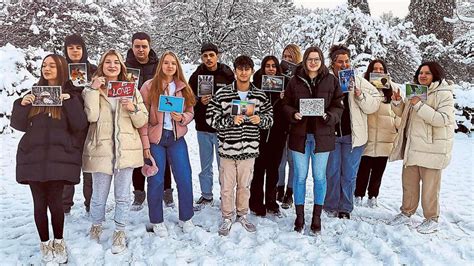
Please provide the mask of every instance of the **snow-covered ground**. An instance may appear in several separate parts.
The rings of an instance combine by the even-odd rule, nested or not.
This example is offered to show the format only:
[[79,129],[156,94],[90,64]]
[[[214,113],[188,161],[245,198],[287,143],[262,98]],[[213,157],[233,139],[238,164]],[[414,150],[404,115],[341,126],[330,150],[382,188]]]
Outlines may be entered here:
[[[130,213],[130,225],[127,229],[128,251],[119,255],[113,255],[110,250],[113,228],[113,193],[109,197],[104,233],[99,244],[88,239],[90,223],[83,206],[82,185],[77,185],[72,214],[66,218],[64,236],[68,246],[69,264],[74,265],[225,265],[277,265],[338,264],[395,265],[399,264],[418,265],[468,265],[474,263],[474,247],[473,243],[474,229],[474,197],[472,192],[474,181],[472,161],[474,146],[473,139],[457,133],[454,145],[452,163],[442,174],[440,232],[428,235],[418,234],[414,227],[422,221],[421,206],[413,220],[413,225],[392,227],[386,224],[398,211],[401,200],[401,162],[389,163],[383,180],[379,199],[380,207],[373,209],[364,206],[355,209],[350,220],[322,217],[323,229],[321,238],[298,234],[293,231],[294,209],[284,210],[284,218],[269,217],[262,218],[249,215],[249,219],[257,224],[257,233],[247,233],[238,223],[233,225],[230,235],[226,237],[218,236],[217,230],[220,221],[218,180],[214,180],[215,205],[196,213],[193,219],[196,227],[190,234],[184,234],[178,225],[177,208],[165,208],[165,223],[170,233],[168,238],[160,238],[145,231],[145,224],[148,220],[147,206],[142,211]],[[32,199],[28,186],[17,184],[15,180],[15,156],[17,144],[21,137],[20,133],[0,135],[1,156],[0,164],[0,265],[11,265],[40,264],[39,239],[34,222]],[[193,123],[186,139],[188,143],[193,173],[194,200],[198,199],[200,190],[198,176],[200,168],[196,134]],[[307,189],[306,224],[311,220],[312,189]],[[308,179],[308,187],[312,188],[312,181]]]

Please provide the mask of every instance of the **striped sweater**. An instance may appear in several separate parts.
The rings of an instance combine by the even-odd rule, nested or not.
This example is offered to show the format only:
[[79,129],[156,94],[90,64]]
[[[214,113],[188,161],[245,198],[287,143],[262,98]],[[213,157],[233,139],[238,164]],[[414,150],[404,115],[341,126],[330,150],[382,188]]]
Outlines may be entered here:
[[232,100],[240,100],[236,87],[236,82],[231,84],[218,90],[209,104],[206,114],[206,120],[209,125],[217,130],[219,145],[219,155],[224,158],[235,160],[244,160],[259,157],[259,149],[260,129],[269,129],[273,123],[273,112],[271,103],[263,91],[251,84],[247,98],[248,101],[255,102],[255,115],[260,116],[261,122],[256,125],[252,124],[247,117],[243,123],[235,126],[233,117],[231,114],[232,104]]

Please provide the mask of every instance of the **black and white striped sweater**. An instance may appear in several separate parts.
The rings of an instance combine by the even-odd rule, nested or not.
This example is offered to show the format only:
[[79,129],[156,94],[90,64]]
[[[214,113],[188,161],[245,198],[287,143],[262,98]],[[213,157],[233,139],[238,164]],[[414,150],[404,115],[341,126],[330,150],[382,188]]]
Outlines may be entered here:
[[260,129],[267,129],[271,127],[273,123],[273,112],[271,103],[263,91],[251,84],[247,97],[247,100],[255,103],[255,115],[260,116],[260,123],[257,125],[252,124],[247,118],[241,125],[235,125],[233,117],[231,114],[232,104],[232,100],[240,100],[236,86],[236,82],[231,84],[218,90],[209,104],[206,114],[206,120],[209,125],[217,130],[219,142],[219,155],[224,158],[235,160],[244,160],[259,157],[259,149]]

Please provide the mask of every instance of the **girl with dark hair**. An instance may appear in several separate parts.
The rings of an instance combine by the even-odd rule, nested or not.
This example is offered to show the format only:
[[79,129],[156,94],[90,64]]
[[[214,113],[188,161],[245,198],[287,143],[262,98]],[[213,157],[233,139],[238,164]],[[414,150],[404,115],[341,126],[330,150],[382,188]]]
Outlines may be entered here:
[[[192,175],[187,144],[184,136],[188,130],[187,125],[192,121],[194,116],[193,107],[196,102],[195,95],[185,79],[181,65],[175,53],[168,51],[161,56],[155,75],[152,79],[145,82],[141,89],[146,107],[150,113],[149,120],[140,130],[141,139],[143,144],[143,153],[145,158],[153,157],[156,162],[158,169],[157,174],[148,178],[147,182],[149,218],[154,232],[161,237],[169,236],[164,222],[163,213],[163,205],[165,164],[168,159],[178,188],[179,223],[184,232],[188,232],[194,228],[191,218],[194,216],[193,205]],[[183,113],[171,112],[158,111],[160,95],[170,95],[184,98]]]
[[126,81],[126,68],[119,52],[115,50],[109,50],[102,56],[97,70],[92,80],[92,84],[83,91],[85,110],[90,123],[83,154],[83,171],[92,173],[93,187],[90,210],[92,223],[90,231],[90,238],[98,242],[102,232],[102,223],[105,219],[105,211],[107,199],[113,179],[115,203],[115,213],[114,217],[115,227],[111,250],[114,254],[122,252],[126,249],[126,241],[125,230],[128,220],[130,205],[130,188],[132,180],[132,172],[134,168],[143,166],[142,144],[139,138],[138,129],[147,123],[148,114],[139,91],[135,91],[132,99],[125,98],[117,99],[107,97],[107,83],[113,81]]
[[397,138],[389,160],[403,160],[402,178],[403,194],[401,212],[391,221],[392,225],[404,224],[409,222],[410,216],[415,213],[419,203],[420,193],[420,180],[421,182],[421,200],[423,211],[424,221],[416,228],[419,233],[431,233],[438,230],[439,206],[439,199],[442,169],[446,168],[450,162],[453,143],[455,122],[454,112],[453,85],[452,81],[446,81],[443,68],[437,62],[427,62],[420,65],[415,73],[414,82],[418,84],[428,86],[427,99],[424,103],[416,96],[408,100],[402,101],[399,91],[394,93],[392,97],[392,107],[396,114],[401,117],[400,133]]
[[[372,208],[377,207],[377,198],[379,194],[379,190],[383,174],[387,163],[388,157],[393,147],[393,143],[397,133],[395,115],[391,109],[390,100],[393,89],[397,89],[391,83],[387,83],[390,93],[386,93],[387,101],[382,102],[377,112],[367,115],[368,131],[368,139],[359,167],[357,175],[355,193],[355,205],[360,206],[368,188],[368,206]],[[388,73],[385,62],[379,59],[376,59],[371,61],[363,77],[369,81],[370,79],[370,73]],[[381,94],[384,89],[378,89]]]
[[[88,125],[79,98],[64,91],[61,95],[62,101],[62,106],[48,107],[31,106],[35,99],[34,94],[28,94],[22,99],[16,100],[13,107],[11,122],[11,126],[17,130],[25,132],[18,146],[16,172],[17,182],[29,185],[33,196],[35,222],[41,241],[40,248],[43,262],[48,262],[53,260],[58,263],[67,263],[66,243],[63,239],[64,215],[62,203],[62,196],[64,184],[73,185],[79,183],[79,177],[81,169],[81,154],[82,144],[77,141],[76,135],[84,131]],[[64,86],[67,81],[67,61],[61,56],[52,54],[45,57],[41,69],[41,76],[37,86]],[[48,217],[47,212],[48,208],[50,210],[54,237],[54,241],[49,241]]]
[[[268,213],[281,217],[280,207],[276,201],[276,185],[278,181],[279,165],[281,161],[283,151],[287,135],[286,133],[288,124],[283,116],[282,109],[282,99],[284,95],[283,92],[265,92],[273,107],[273,115],[274,123],[270,129],[260,129],[259,157],[255,158],[254,173],[250,189],[249,209],[259,216],[264,216]],[[253,83],[257,88],[261,88],[262,78],[263,75],[272,76],[282,76],[281,68],[277,58],[274,56],[266,56],[262,61],[260,69],[253,75]]]
[[[296,68],[295,76],[290,81],[283,100],[283,105],[284,114],[290,122],[289,149],[293,158],[295,173],[293,182],[296,217],[294,230],[301,233],[304,228],[304,210],[306,183],[310,160],[312,169],[314,183],[313,192],[314,197],[313,214],[311,225],[311,233],[316,234],[321,231],[321,212],[326,194],[326,170],[329,154],[335,147],[335,125],[339,122],[343,109],[342,100],[343,94],[336,78],[330,74],[324,63],[324,57],[322,51],[317,47],[309,47],[303,55],[303,63]],[[317,98],[324,99],[324,116],[303,116],[300,112],[300,100],[308,98]]]

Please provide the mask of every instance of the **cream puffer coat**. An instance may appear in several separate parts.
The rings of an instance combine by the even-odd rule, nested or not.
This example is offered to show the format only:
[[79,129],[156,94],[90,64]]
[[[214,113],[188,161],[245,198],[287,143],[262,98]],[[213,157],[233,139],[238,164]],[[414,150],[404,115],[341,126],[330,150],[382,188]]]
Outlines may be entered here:
[[138,129],[148,123],[148,113],[143,103],[142,97],[139,91],[135,90],[133,101],[138,111],[134,112],[130,112],[122,107],[118,101],[115,113],[112,110],[110,102],[116,99],[110,99],[101,91],[89,88],[87,88],[83,91],[84,105],[84,109],[90,124],[85,144],[82,158],[83,162],[83,171],[92,173],[97,172],[105,173],[112,176],[114,169],[134,168],[144,166],[142,145]]
[[349,103],[351,120],[352,136],[352,147],[358,147],[366,144],[368,140],[368,122],[367,115],[377,112],[381,103],[383,99],[383,95],[368,81],[361,77],[357,76],[355,77],[356,87],[362,91],[362,94],[355,98],[354,91],[349,91]]
[[[377,157],[388,157],[392,150],[394,141],[397,135],[397,129],[400,123],[400,118],[392,111],[391,104],[382,102],[377,112],[368,115],[368,141],[364,151],[364,156]],[[392,85],[392,91],[393,89],[397,90],[399,88]]]
[[[425,103],[420,101],[409,110],[407,115],[408,121],[402,121],[402,127],[400,127],[400,132],[405,132],[405,134],[400,134],[397,138],[395,145],[400,147],[394,147],[394,151],[398,151],[402,154],[391,154],[390,158],[403,158],[404,166],[419,166],[432,169],[443,169],[447,167],[451,159],[451,153],[453,144],[455,121],[455,113],[452,81],[443,81],[439,82],[434,82],[428,87],[427,99]],[[410,106],[407,99],[406,103],[400,103],[397,107],[396,103],[392,103],[392,108],[398,116],[402,116],[404,109]],[[404,150],[399,146],[403,147],[404,135],[406,138],[406,145]],[[407,130],[404,129],[404,124],[406,124]]]

